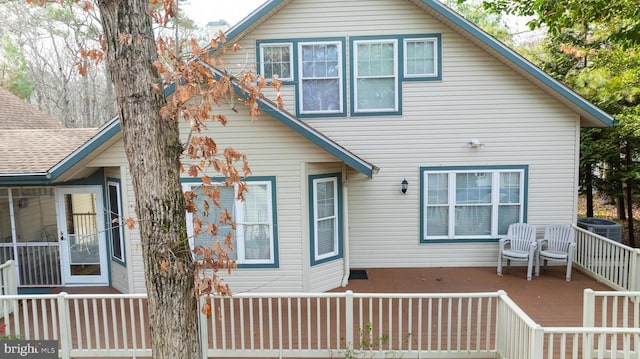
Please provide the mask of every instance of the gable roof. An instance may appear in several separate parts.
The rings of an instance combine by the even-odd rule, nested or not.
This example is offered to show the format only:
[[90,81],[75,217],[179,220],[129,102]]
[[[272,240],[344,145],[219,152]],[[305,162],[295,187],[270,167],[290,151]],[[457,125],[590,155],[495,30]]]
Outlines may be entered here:
[[[615,122],[614,118],[546,73],[517,53],[448,7],[436,0],[404,0],[410,2],[442,22],[467,39],[483,49],[545,91],[580,115],[582,127],[597,127],[612,126]],[[227,42],[238,41],[281,9],[295,0],[269,0],[227,31]]]
[[96,133],[96,129],[70,129],[66,128],[50,129],[12,129],[0,131],[0,176],[8,174],[33,174],[46,172],[66,157],[74,150],[91,138]]
[[[285,110],[279,108],[276,103],[263,96],[257,99],[259,109],[293,130],[305,138],[323,149],[359,172],[369,177],[378,172],[379,168],[356,155],[345,148],[324,134]],[[231,82],[237,96],[244,99],[248,99],[248,94],[237,84],[237,80],[232,79]],[[215,75],[216,81],[226,75],[222,71],[206,63],[204,63]],[[164,89],[165,96],[169,96],[176,90],[176,84],[174,83]]]
[[0,130],[37,129],[59,129],[63,126],[45,114],[39,111],[24,101],[7,90],[0,87]]

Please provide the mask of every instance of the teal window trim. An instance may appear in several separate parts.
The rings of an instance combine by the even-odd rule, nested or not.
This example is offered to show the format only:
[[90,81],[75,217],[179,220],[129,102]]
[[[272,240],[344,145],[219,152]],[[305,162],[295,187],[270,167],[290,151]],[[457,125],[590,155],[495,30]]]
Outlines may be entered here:
[[528,209],[528,189],[529,165],[497,165],[495,166],[451,166],[429,167],[420,167],[420,236],[419,243],[459,243],[482,242],[497,242],[501,236],[486,236],[474,238],[426,238],[426,217],[425,208],[426,204],[425,199],[426,192],[425,183],[425,177],[427,173],[447,173],[451,174],[474,171],[495,172],[517,172],[522,173],[521,183],[522,187],[520,192],[522,197],[521,202],[521,222],[527,223]]
[[[282,41],[266,40],[257,40],[256,43],[256,58],[257,70],[258,74],[263,75],[263,77],[265,73],[264,68],[265,62],[263,57],[264,55],[264,48],[267,47],[278,47],[276,46],[288,47],[290,52],[290,58],[289,65],[290,77],[279,77],[278,80],[281,81],[282,85],[294,85],[295,69],[296,69],[295,60],[296,58],[294,50],[295,46],[293,41],[287,40]],[[264,77],[268,81],[272,81],[273,78]]]
[[[347,111],[346,74],[346,39],[343,37],[329,37],[325,38],[314,38],[280,39],[256,40],[256,67],[259,74],[263,75],[263,68],[260,49],[262,45],[277,44],[291,44],[292,48],[292,74],[293,78],[290,80],[282,81],[282,86],[294,86],[295,97],[296,117],[301,118],[317,118],[340,117],[346,117]],[[302,101],[302,95],[300,73],[300,58],[299,54],[300,48],[300,44],[324,44],[327,43],[339,43],[340,61],[340,82],[339,86],[340,92],[339,98],[341,103],[339,111],[325,112],[315,112],[305,113],[301,111]]]
[[[345,89],[346,83],[345,79],[346,69],[345,61],[346,57],[345,42],[343,38],[329,38],[325,39],[303,39],[296,41],[296,47],[295,51],[296,59],[296,115],[301,118],[328,117],[342,117],[346,115],[346,100]],[[303,61],[302,46],[312,46],[314,45],[337,45],[338,49],[338,74],[335,76],[330,76],[314,78],[313,77],[303,78]],[[339,92],[338,97],[340,103],[337,109],[333,110],[307,111],[303,111],[304,100],[303,87],[303,81],[310,81],[327,79],[336,78],[338,81],[338,88]]]
[[[381,115],[385,114],[390,115],[400,114],[401,98],[401,88],[400,79],[401,67],[399,59],[400,55],[400,41],[394,37],[359,37],[355,38],[351,38],[351,45],[350,47],[352,56],[351,65],[351,84],[352,92],[351,111],[352,115],[368,115],[370,114]],[[379,45],[377,44],[389,45],[393,45],[393,65],[392,74],[387,74],[383,75],[377,74],[368,75],[361,72],[359,66],[359,60],[360,56],[359,45]],[[385,79],[393,79],[393,105],[387,108],[374,109],[368,108],[358,108],[360,87],[359,84],[360,80],[383,80]],[[365,92],[363,88],[361,92]],[[381,101],[373,101],[378,103]]]
[[[271,219],[271,225],[272,229],[271,236],[273,239],[272,247],[273,251],[272,263],[246,263],[242,260],[238,259],[237,264],[238,268],[279,268],[279,256],[278,233],[277,206],[276,176],[253,176],[242,180],[250,184],[251,182],[262,183],[269,183],[270,187]],[[203,181],[199,178],[188,177],[190,178],[182,178],[181,181],[185,190],[187,190],[195,185],[201,185]],[[187,228],[190,238],[193,234],[191,221],[192,215],[187,213]],[[224,186],[225,178],[221,177],[215,177],[210,179],[214,184],[218,184]]]
[[[108,209],[107,220],[106,222],[109,229],[109,243],[111,260],[121,265],[126,267],[126,251],[124,229],[124,220],[122,217],[123,213],[121,185],[121,179],[116,178],[107,177],[107,193]],[[117,247],[115,244],[114,231],[117,231],[119,238],[119,242],[120,253],[115,253]],[[112,187],[115,188],[115,203],[117,207],[115,212],[113,208],[114,201],[111,190]]]
[[[400,37],[402,49],[402,62],[403,66],[402,77],[402,81],[438,81],[442,80],[442,38],[441,34],[420,34],[416,35],[407,35]],[[413,75],[407,75],[407,47],[406,45],[408,41],[425,41],[434,43],[434,60],[435,62],[433,74]]]
[[[313,266],[343,258],[343,241],[342,234],[343,230],[342,215],[342,182],[340,173],[334,173],[330,174],[309,175],[309,217],[310,239],[310,258],[311,266]],[[317,245],[316,224],[317,212],[315,191],[316,183],[324,180],[331,180],[335,182],[334,191],[335,199],[334,208],[337,222],[335,229],[336,236],[334,244],[337,248],[332,254],[328,255],[320,256],[316,254]]]

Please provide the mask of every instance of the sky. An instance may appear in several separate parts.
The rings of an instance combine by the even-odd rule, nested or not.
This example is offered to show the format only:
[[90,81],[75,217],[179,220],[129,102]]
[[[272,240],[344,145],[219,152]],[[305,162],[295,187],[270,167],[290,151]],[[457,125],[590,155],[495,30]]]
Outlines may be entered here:
[[211,21],[226,20],[231,27],[241,20],[254,10],[264,3],[267,0],[188,0],[183,3],[180,6],[188,17],[192,19],[199,25],[205,25]]

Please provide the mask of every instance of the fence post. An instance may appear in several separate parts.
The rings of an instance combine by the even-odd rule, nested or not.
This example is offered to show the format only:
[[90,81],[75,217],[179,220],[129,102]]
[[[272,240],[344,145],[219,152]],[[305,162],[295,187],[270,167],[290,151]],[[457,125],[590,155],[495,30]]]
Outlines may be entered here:
[[639,260],[640,254],[640,249],[634,248],[632,252],[631,260],[630,265],[629,271],[630,275],[629,282],[629,286],[628,291],[636,291],[640,289],[640,285],[638,282],[640,279],[637,272],[639,268],[638,267]]
[[[206,301],[210,301],[210,296],[208,295],[200,298],[198,308],[198,316],[199,320],[198,322],[199,326],[200,344],[200,355],[202,359],[208,359],[208,347],[209,349],[208,340],[208,316],[202,312],[202,308]],[[213,308],[211,308],[211,313],[213,313]]]
[[354,313],[353,302],[354,296],[352,290],[347,290],[345,294],[345,318],[346,322],[345,329],[346,330],[345,337],[345,341],[347,348],[344,348],[349,352],[353,351],[354,345],[354,325],[353,327]]
[[506,323],[505,322],[504,296],[508,296],[507,295],[506,291],[500,289],[497,293],[497,298],[495,320],[495,348],[499,358],[505,357],[508,354],[504,352],[506,347],[505,342],[505,337],[507,336],[506,331],[504,327]]
[[[583,300],[583,327],[594,327],[595,323],[595,292],[590,288],[584,289]],[[582,350],[583,358],[587,359],[591,358],[593,345],[593,333],[587,333],[583,335],[583,341]]]
[[[536,358],[543,358],[544,348],[544,329],[539,325],[534,326],[536,327],[531,328],[531,332],[530,349],[529,358],[535,359]],[[552,343],[549,344],[552,345]]]
[[595,292],[590,288],[585,288],[583,296],[583,327],[594,327],[595,319]]
[[57,304],[59,316],[59,330],[60,350],[59,357],[63,359],[70,359],[71,343],[70,323],[70,319],[67,295],[69,295],[65,292],[61,292],[57,298]]

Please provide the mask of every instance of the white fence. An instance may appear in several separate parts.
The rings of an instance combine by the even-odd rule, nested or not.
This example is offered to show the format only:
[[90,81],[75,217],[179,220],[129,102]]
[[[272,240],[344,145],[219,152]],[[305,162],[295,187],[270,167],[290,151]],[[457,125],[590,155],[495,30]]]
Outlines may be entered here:
[[631,291],[640,290],[640,276],[639,272],[640,258],[640,249],[627,246],[576,226],[573,226],[576,234],[576,253],[573,264],[587,274],[617,290],[626,291]]
[[[231,297],[214,297],[202,301],[213,305],[212,317],[201,316],[201,337],[203,345],[203,357],[253,357],[442,358],[593,359],[616,358],[638,358],[640,331],[638,324],[640,310],[634,301],[640,293],[598,292],[585,290],[585,328],[560,328],[541,327],[530,318],[503,292],[464,294],[355,294],[349,291],[345,293],[291,294],[244,294]],[[0,324],[6,324],[5,334],[31,340],[58,340],[60,358],[121,357],[152,357],[145,295],[71,295],[62,293],[55,295],[6,295],[0,297],[0,308],[15,304],[15,310],[0,317]]]

